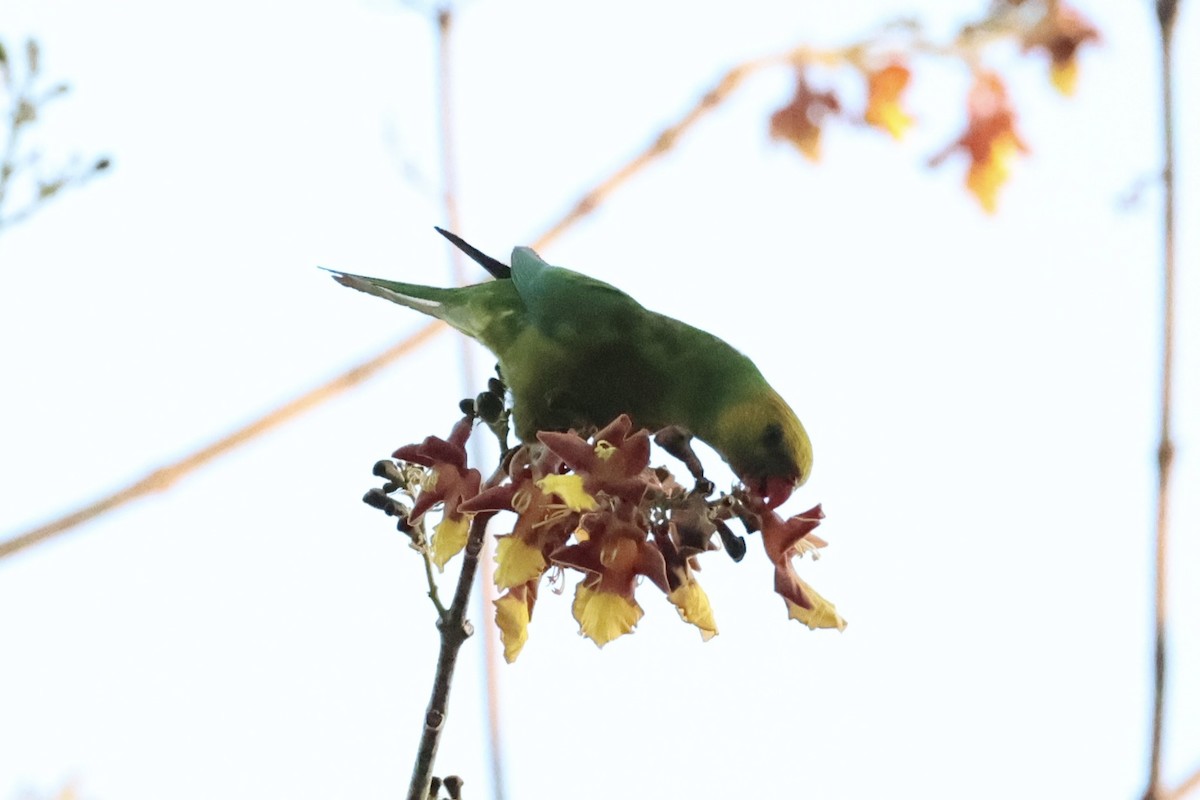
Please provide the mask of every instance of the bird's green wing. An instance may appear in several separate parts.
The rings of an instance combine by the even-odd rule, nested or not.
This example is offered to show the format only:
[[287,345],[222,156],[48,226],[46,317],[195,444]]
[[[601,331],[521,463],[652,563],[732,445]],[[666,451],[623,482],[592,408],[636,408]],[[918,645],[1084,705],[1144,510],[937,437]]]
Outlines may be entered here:
[[549,265],[530,248],[518,247],[513,250],[511,280],[532,324],[547,336],[565,343],[587,343],[597,345],[619,339],[628,340],[633,331],[630,326],[636,325],[647,311],[632,297],[608,283],[564,268]]
[[[517,431],[526,439],[537,429],[602,426],[624,411],[639,417],[639,403],[650,394],[649,378],[653,370],[642,358],[636,343],[643,339],[649,313],[629,295],[602,281],[546,263],[530,248],[515,248],[511,261],[511,284],[520,299],[528,326],[511,348],[499,353],[506,378],[515,398]],[[631,394],[640,402],[630,402]]]

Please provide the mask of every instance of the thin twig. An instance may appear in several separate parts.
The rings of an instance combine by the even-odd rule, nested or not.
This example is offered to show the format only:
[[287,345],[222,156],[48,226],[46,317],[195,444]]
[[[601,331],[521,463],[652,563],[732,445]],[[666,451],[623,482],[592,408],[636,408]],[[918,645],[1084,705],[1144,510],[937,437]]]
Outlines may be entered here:
[[0,543],[0,559],[86,522],[135,499],[168,489],[180,479],[203,465],[365,381],[384,367],[413,351],[444,329],[444,323],[431,322],[403,340],[331,381],[306,392],[247,425],[179,460],[159,468],[119,491],[55,520]]
[[1155,535],[1153,672],[1154,680],[1150,759],[1145,800],[1157,800],[1162,796],[1161,771],[1164,731],[1168,620],[1167,605],[1170,478],[1174,452],[1171,429],[1173,382],[1175,302],[1175,191],[1172,41],[1178,6],[1177,0],[1157,0],[1156,8],[1161,38],[1161,90],[1164,163],[1163,177],[1164,193],[1163,216],[1163,307],[1160,436],[1158,450],[1158,485]]
[[1183,800],[1188,794],[1197,789],[1200,789],[1200,768],[1197,768],[1192,774],[1173,790],[1166,794],[1165,800]]
[[[455,149],[455,128],[453,120],[453,65],[451,45],[451,33],[454,21],[452,8],[444,7],[437,12],[438,36],[438,100],[439,136],[442,161],[442,185],[445,219],[451,231],[463,230],[457,201],[458,189]],[[488,722],[488,747],[494,800],[503,800],[505,783],[501,745],[501,729],[499,699],[498,650],[495,636],[484,636],[484,668],[486,676],[486,703]],[[470,395],[475,379],[474,351],[471,342],[464,336],[459,341],[464,395]],[[490,539],[485,539],[481,579],[484,610],[489,609],[494,598],[494,587],[491,578]],[[449,247],[454,285],[462,286],[468,282],[462,252],[456,247]],[[480,439],[472,438],[470,444],[472,456],[478,463],[482,457]]]
[[99,158],[94,163],[70,173],[59,174],[55,190],[47,194],[39,194],[35,199],[27,201],[15,211],[0,214],[0,231],[23,222],[45,207],[50,197],[56,196],[66,189],[80,188],[109,170],[111,163],[108,158]]
[[[40,93],[35,90],[41,76],[39,50],[36,40],[30,39],[25,46],[27,63],[17,84],[11,62],[0,60],[0,95],[5,95],[9,106],[3,148],[0,154],[0,232],[27,219],[45,207],[53,197],[60,195],[65,190],[82,186],[105,172],[111,166],[108,158],[98,158],[86,165],[80,166],[76,157],[53,178],[36,180],[28,198],[14,211],[4,211],[11,197],[9,188],[34,166],[39,155],[35,152],[21,153],[21,135],[40,120],[44,107],[69,91],[69,85],[62,83]],[[0,53],[7,52],[0,40]]]
[[[14,86],[12,68],[5,63],[0,65],[0,76],[5,84],[0,90],[7,94],[10,107],[7,115],[4,147],[0,157],[0,211],[3,210],[10,182],[17,171],[16,159],[19,148],[19,141],[22,130],[28,123],[30,118],[25,106],[34,108],[28,98],[37,74],[36,68],[25,70],[21,86]],[[0,41],[0,52],[4,49],[3,41]],[[37,118],[35,108],[32,118]],[[36,67],[36,60],[32,66]]]
[[444,605],[441,600],[435,575],[433,571],[433,562],[427,544],[421,548],[424,565],[428,589],[427,595],[437,610],[439,617],[439,621],[445,620],[449,616],[449,611]]
[[[452,69],[450,38],[453,20],[452,8],[442,8],[437,12],[438,34],[438,87],[438,120],[441,157],[443,203],[446,222],[453,233],[462,230],[457,201],[457,179],[451,85]],[[456,286],[466,285],[467,277],[461,251],[455,247],[449,247],[453,281]],[[469,351],[464,348],[464,356],[469,358]]]
[[[445,219],[451,231],[463,230],[457,201],[458,191],[455,139],[456,132],[453,114],[453,63],[451,45],[451,34],[454,20],[452,7],[444,7],[438,11],[438,106],[442,168],[442,183]],[[499,678],[499,652],[496,636],[484,636],[484,669],[486,677],[486,703],[488,722],[488,749],[494,800],[504,800],[506,783],[503,767]],[[486,613],[495,599],[495,588],[491,576],[491,539],[485,539],[481,574],[482,592],[482,607]],[[474,347],[466,337],[459,337],[464,395],[470,395],[475,379]],[[463,253],[456,247],[449,247],[454,285],[463,286],[467,281]],[[477,464],[482,460],[481,439],[473,437],[470,441],[471,453]]]
[[450,689],[459,651],[463,643],[473,632],[471,624],[466,620],[466,613],[488,522],[495,512],[479,512],[473,519],[465,548],[464,559],[449,614],[439,622],[441,643],[432,691],[408,793],[408,800],[427,800],[435,759],[446,718]]
[[779,63],[782,57],[776,57],[747,62],[731,69],[690,109],[676,122],[660,132],[646,148],[640,153],[584,194],[566,214],[535,240],[532,246],[537,251],[547,246],[578,221],[591,213],[618,188],[656,159],[666,154],[675,147],[680,137],[708,113],[715,109],[733,93],[748,75],[765,66]]
[[[832,66],[849,62],[859,63],[862,55],[872,48],[876,38],[871,37],[836,48],[817,48],[802,46],[744,62],[728,70],[678,121],[662,130],[644,150],[585,193],[567,213],[533,242],[533,249],[538,250],[550,244],[574,224],[591,213],[618,188],[655,160],[673,149],[681,136],[722,103],[751,75],[766,68],[789,64],[799,66],[817,64]],[[919,28],[909,25],[902,26],[898,30],[906,36],[908,49],[930,55],[968,57],[984,44],[1021,31],[1018,15],[1002,7],[977,23],[965,25],[947,44],[932,42],[920,34]]]

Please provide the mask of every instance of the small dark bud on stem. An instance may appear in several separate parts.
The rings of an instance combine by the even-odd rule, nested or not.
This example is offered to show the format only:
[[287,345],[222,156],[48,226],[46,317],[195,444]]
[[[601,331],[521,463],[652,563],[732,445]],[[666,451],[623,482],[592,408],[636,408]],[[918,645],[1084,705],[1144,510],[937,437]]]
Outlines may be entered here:
[[383,510],[388,509],[393,501],[388,495],[378,488],[371,488],[363,497],[363,502],[378,509]]
[[497,422],[504,412],[504,402],[502,396],[489,392],[483,392],[478,395],[474,402],[474,413],[485,422],[491,424]]
[[382,510],[386,515],[404,517],[406,513],[405,509],[387,494],[384,490],[377,488],[373,488],[366,493],[363,497],[363,502],[375,508]]
[[390,460],[380,460],[373,465],[372,474],[395,484],[403,484],[403,477],[396,464]]
[[734,562],[740,562],[747,552],[747,546],[744,539],[733,532],[723,520],[715,520],[718,533],[727,553]]

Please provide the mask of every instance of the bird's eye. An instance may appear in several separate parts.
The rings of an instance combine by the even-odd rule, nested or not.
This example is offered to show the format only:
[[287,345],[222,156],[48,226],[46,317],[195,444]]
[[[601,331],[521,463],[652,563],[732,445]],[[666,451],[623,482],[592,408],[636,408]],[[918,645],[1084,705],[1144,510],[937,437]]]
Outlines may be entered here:
[[769,448],[778,447],[783,441],[783,431],[781,426],[776,423],[771,423],[763,430],[762,439],[763,444]]

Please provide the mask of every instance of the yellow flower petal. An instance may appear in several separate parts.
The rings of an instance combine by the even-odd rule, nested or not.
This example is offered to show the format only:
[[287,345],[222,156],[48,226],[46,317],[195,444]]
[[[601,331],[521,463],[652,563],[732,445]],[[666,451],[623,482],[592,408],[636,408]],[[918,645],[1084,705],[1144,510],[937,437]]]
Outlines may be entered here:
[[1073,95],[1076,87],[1078,75],[1078,65],[1074,57],[1064,61],[1052,61],[1050,75],[1052,83],[1061,94],[1065,96]]
[[596,500],[583,489],[583,478],[575,473],[566,475],[550,475],[537,481],[536,484],[544,493],[557,495],[571,510],[578,512],[595,510],[598,506]]
[[794,136],[791,140],[806,158],[815,163],[820,161],[821,151],[821,128],[814,126],[804,131],[801,135]]
[[898,140],[902,138],[907,129],[912,125],[913,119],[903,111],[899,104],[894,102],[884,104],[868,109],[865,118],[868,123],[885,130]]
[[494,580],[497,587],[505,589],[521,585],[537,578],[547,569],[548,564],[540,550],[513,536],[497,538],[495,559],[497,566],[494,575]]
[[501,632],[501,640],[504,647],[504,655],[506,662],[513,664],[527,640],[530,617],[528,604],[525,600],[510,593],[506,594],[494,601],[496,623]]
[[904,112],[900,101],[911,77],[910,70],[902,64],[894,63],[868,75],[868,104],[864,114],[865,121],[869,124],[887,131],[896,139],[900,139],[913,122],[912,118]]
[[700,585],[696,581],[681,585],[668,595],[668,600],[675,605],[680,616],[683,620],[696,626],[700,631],[704,641],[708,641],[718,633],[709,599]]
[[465,547],[468,535],[469,519],[465,514],[455,519],[446,514],[434,529],[431,559],[441,572],[444,568],[445,564]]
[[813,630],[835,628],[842,632],[849,623],[837,613],[835,605],[824,598],[807,584],[801,581],[804,593],[813,604],[813,609],[806,609],[784,598],[789,610],[789,618],[798,620]]
[[1009,164],[1018,151],[1018,141],[1011,135],[1007,134],[997,137],[991,144],[986,160],[972,163],[967,176],[967,187],[977,198],[988,213],[994,213],[997,206],[997,196],[999,188],[1007,181],[1010,173]]
[[577,586],[573,609],[574,618],[579,622],[581,633],[591,639],[600,647],[622,635],[631,632],[643,615],[643,611],[635,601],[613,593],[594,591],[581,583]]

